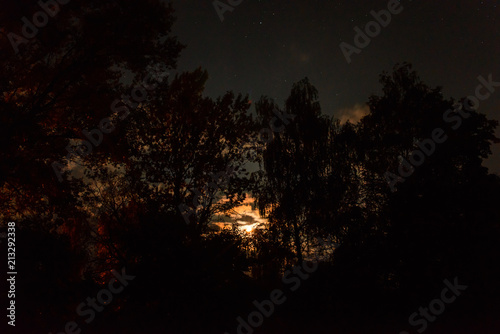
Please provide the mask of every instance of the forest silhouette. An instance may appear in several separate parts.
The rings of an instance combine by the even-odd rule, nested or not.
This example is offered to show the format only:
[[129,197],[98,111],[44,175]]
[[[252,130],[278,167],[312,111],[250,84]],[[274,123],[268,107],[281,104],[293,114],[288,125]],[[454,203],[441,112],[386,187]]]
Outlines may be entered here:
[[[0,157],[0,232],[7,232],[7,221],[17,223],[17,318],[16,333],[64,332],[66,322],[75,321],[84,333],[238,333],[238,320],[256,310],[252,302],[266,300],[275,288],[285,292],[286,298],[254,333],[398,333],[404,330],[415,333],[407,318],[441,294],[445,281],[456,278],[468,287],[435,321],[429,322],[425,333],[499,333],[500,177],[481,165],[491,152],[498,123],[473,108],[457,129],[442,119],[446,111],[469,103],[465,97],[444,98],[441,87],[428,87],[409,63],[395,64],[393,71],[380,74],[381,94],[366,97],[370,112],[358,122],[343,122],[321,110],[318,91],[307,77],[293,85],[283,105],[264,95],[253,105],[245,95],[228,92],[215,99],[204,95],[209,73],[201,68],[173,75],[184,47],[170,31],[175,20],[173,7],[157,0],[112,2],[71,0],[35,38],[21,44],[16,54],[8,38],[1,38]],[[393,191],[385,173],[398,170],[401,157],[407,158],[437,128],[442,128],[448,138]],[[89,324],[75,311],[82,302],[98,293],[122,268],[135,277]],[[236,228],[222,229],[214,224],[217,215],[232,212],[248,198],[255,199],[255,207],[268,223],[247,235]],[[0,16],[4,26],[2,34],[20,29],[19,18],[40,8],[29,0],[7,3]],[[109,109],[112,102],[126,96],[148,76],[159,71],[164,74],[142,101],[126,100]],[[309,265],[313,259],[319,267],[292,292],[282,278],[294,266]],[[114,126],[113,132],[103,134],[102,143],[89,152],[84,131],[94,129],[107,117]],[[275,120],[272,140],[263,141],[260,131]],[[219,177],[231,165],[233,170],[224,181]],[[287,123],[275,115],[294,115]],[[53,170],[54,161],[66,167]],[[179,205],[190,212],[188,220]]]

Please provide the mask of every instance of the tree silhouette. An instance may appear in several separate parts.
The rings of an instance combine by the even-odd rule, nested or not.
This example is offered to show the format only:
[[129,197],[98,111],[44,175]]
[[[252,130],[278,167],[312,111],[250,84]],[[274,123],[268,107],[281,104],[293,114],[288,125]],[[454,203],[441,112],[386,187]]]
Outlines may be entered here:
[[[120,83],[121,70],[130,70],[142,79],[151,67],[159,64],[166,69],[174,67],[182,46],[169,33],[173,20],[172,15],[173,9],[157,1],[147,1],[140,4],[135,1],[107,4],[95,1],[85,2],[73,1],[60,8],[60,12],[32,39],[20,46],[20,52],[15,54],[7,37],[7,32],[18,32],[21,28],[18,18],[41,8],[30,0],[8,5],[1,14],[4,26],[1,51],[2,86],[1,109],[1,139],[5,144],[1,149],[0,179],[3,213],[7,213],[7,218],[26,213],[15,212],[7,205],[14,202],[30,209],[29,215],[39,218],[47,216],[50,226],[55,212],[60,218],[70,218],[71,214],[60,203],[73,208],[69,185],[54,182],[58,173],[65,174],[61,168],[69,161],[77,161],[78,152],[86,151],[81,147],[73,154],[67,154],[86,139],[82,130],[96,128],[101,120],[110,115],[110,104],[124,93],[124,85]],[[97,160],[98,152],[105,157],[113,153],[111,141],[105,140],[101,147],[93,149],[93,157]],[[42,208],[40,203],[50,202],[50,208]]]
[[[328,135],[328,119],[322,116],[318,100],[317,91],[306,78],[293,86],[291,93],[285,104],[284,112],[295,116],[292,123],[286,126],[281,133],[276,133],[273,141],[268,143],[263,153],[263,167],[265,172],[263,188],[258,190],[257,198],[260,212],[269,216],[270,229],[278,232],[283,244],[293,243],[298,262],[302,263],[304,255],[304,243],[313,236],[318,227],[309,219],[311,208],[311,204],[314,199],[313,193],[322,181],[325,167],[323,159]],[[258,103],[256,107],[264,125],[270,119],[277,108],[269,99],[263,98]]]
[[[489,155],[491,142],[495,140],[494,131],[498,121],[489,120],[482,114],[472,109],[466,111],[466,99],[460,99],[457,104],[452,100],[444,100],[440,87],[431,89],[420,80],[409,64],[397,65],[393,73],[380,75],[384,95],[369,97],[370,113],[359,123],[360,148],[367,177],[364,181],[376,226],[387,234],[381,239],[386,246],[377,248],[386,271],[385,275],[391,275],[393,284],[409,290],[414,286],[430,280],[430,277],[453,275],[462,272],[464,277],[470,277],[473,259],[480,254],[480,239],[475,237],[479,231],[478,224],[490,224],[492,216],[480,222],[473,218],[476,213],[486,209],[480,205],[472,208],[471,203],[489,203],[489,197],[497,191],[480,193],[478,189],[492,176],[487,176],[487,169],[481,166],[482,160]],[[392,192],[390,183],[396,178],[386,178],[384,174],[389,170],[398,173],[398,169],[405,171],[414,171],[398,184],[396,192]],[[417,161],[416,150],[429,151],[422,164],[412,167],[407,163]],[[440,143],[430,143],[436,128],[441,128],[446,140]],[[463,117],[459,127],[458,121],[448,121],[452,116],[456,119]],[[468,243],[467,249],[461,246]]]

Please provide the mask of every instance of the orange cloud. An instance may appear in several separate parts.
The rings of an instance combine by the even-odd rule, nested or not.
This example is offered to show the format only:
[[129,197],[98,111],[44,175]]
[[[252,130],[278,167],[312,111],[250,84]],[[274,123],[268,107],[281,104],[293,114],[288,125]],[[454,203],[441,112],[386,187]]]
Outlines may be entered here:
[[340,116],[339,117],[341,124],[344,124],[348,122],[346,121],[350,121],[351,123],[355,123],[359,122],[362,117],[366,116],[369,112],[370,111],[368,105],[364,104],[355,104],[353,107],[349,108],[341,109],[339,112]]

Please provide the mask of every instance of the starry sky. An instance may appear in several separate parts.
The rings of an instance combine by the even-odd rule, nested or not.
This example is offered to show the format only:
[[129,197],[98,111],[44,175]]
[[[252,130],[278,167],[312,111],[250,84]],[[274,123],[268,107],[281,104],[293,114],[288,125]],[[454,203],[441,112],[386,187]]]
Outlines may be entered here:
[[[359,54],[353,54],[350,65],[339,47],[343,41],[354,46],[355,26],[363,30],[367,23],[374,20],[370,12],[388,9],[388,1],[268,0],[220,0],[224,4],[239,4],[224,12],[222,22],[211,0],[172,0],[177,19],[172,31],[186,47],[180,55],[178,71],[192,70],[200,66],[208,71],[209,75],[206,91],[207,96],[217,97],[229,90],[249,95],[254,102],[262,95],[271,96],[282,106],[293,84],[307,76],[318,90],[323,113],[345,120],[350,119],[355,121],[366,112],[365,103],[371,94],[380,94],[381,88],[377,78],[382,71],[390,71],[397,62],[409,61],[425,83],[432,87],[443,86],[444,96],[457,98],[474,94],[479,75],[486,77],[491,73],[494,81],[500,81],[500,1],[459,0],[433,1],[400,0],[401,12],[392,15],[390,23],[379,32]],[[494,119],[500,120],[500,87],[485,101],[480,103],[480,111]],[[492,172],[500,173],[500,144],[494,144],[492,157],[484,163]],[[500,137],[500,128],[496,135]]]

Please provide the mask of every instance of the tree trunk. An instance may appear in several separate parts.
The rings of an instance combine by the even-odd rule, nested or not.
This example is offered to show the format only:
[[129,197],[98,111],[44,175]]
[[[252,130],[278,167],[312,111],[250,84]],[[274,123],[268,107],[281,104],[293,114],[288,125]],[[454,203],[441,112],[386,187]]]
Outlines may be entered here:
[[303,262],[302,249],[300,234],[300,232],[297,224],[294,220],[293,224],[294,234],[294,239],[295,249],[299,265],[302,265]]

